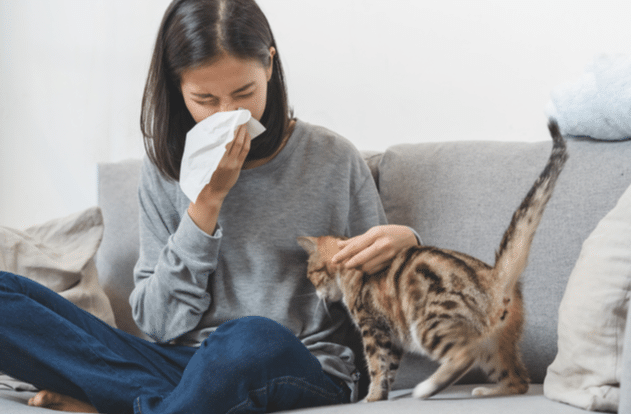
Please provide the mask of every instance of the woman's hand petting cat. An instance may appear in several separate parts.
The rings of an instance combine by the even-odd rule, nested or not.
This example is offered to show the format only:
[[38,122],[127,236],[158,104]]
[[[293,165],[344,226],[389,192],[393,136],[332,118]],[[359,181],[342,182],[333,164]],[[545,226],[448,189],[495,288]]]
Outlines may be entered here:
[[383,225],[371,228],[365,233],[347,240],[338,242],[338,247],[342,249],[332,257],[332,262],[334,265],[341,264],[346,268],[360,267],[362,271],[369,273],[374,273],[384,268],[391,259],[402,249],[419,244],[416,237],[409,227],[397,225]]

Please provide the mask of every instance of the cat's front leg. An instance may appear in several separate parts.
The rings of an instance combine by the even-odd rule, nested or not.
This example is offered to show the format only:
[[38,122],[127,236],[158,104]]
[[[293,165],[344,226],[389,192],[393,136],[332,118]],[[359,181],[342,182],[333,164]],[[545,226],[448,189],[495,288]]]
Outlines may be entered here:
[[395,380],[396,376],[404,351],[403,349],[397,346],[393,346],[389,355],[391,359],[388,369],[389,387],[393,387],[392,386]]
[[369,322],[361,326],[365,356],[368,364],[370,379],[370,384],[367,397],[362,401],[369,402],[384,400],[388,398],[391,384],[394,379],[394,374],[398,367],[402,352],[397,349],[393,344],[389,329],[386,329],[378,324]]

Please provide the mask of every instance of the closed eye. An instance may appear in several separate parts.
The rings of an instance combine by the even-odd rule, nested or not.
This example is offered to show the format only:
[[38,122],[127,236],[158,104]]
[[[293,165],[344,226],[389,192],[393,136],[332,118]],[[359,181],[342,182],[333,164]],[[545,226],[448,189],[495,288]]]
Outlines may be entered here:
[[[199,100],[194,100],[194,102],[200,105],[214,105],[214,106],[218,105],[218,101],[215,97],[211,99]],[[236,96],[235,99],[242,100],[251,98],[254,94],[254,91],[247,93]]]
[[219,101],[217,98],[212,95],[203,94],[197,95],[199,94],[193,94],[193,96],[194,96],[202,99],[193,99],[194,102],[200,105],[217,105]]
[[322,266],[322,267],[314,269],[309,272],[310,274],[317,273],[326,273],[327,269],[327,268],[326,264]]

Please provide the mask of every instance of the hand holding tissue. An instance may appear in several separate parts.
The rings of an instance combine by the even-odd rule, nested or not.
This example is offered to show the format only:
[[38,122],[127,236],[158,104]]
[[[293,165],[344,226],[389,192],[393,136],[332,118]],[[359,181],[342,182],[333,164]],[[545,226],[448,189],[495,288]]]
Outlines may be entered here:
[[237,128],[245,123],[247,131],[252,140],[265,131],[265,127],[254,118],[248,109],[239,109],[234,111],[218,112],[196,124],[186,135],[185,147],[180,170],[180,186],[185,195],[194,203],[197,199],[198,195],[209,182],[214,172],[217,168],[226,150],[225,145],[234,139]]

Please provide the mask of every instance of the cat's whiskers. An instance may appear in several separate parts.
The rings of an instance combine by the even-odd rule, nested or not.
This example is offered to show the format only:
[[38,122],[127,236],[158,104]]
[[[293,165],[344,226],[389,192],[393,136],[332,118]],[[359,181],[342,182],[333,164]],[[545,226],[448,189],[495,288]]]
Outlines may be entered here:
[[327,305],[327,301],[324,298],[320,297],[318,302],[317,307],[320,307],[322,303],[322,306],[326,314],[330,319],[332,318]]
[[298,294],[293,296],[293,297],[298,298],[310,296],[317,296],[317,293],[315,292],[308,292],[310,293]]

